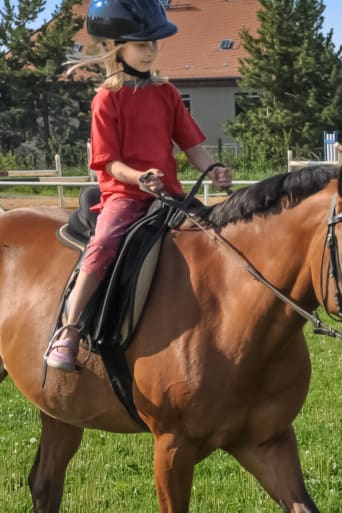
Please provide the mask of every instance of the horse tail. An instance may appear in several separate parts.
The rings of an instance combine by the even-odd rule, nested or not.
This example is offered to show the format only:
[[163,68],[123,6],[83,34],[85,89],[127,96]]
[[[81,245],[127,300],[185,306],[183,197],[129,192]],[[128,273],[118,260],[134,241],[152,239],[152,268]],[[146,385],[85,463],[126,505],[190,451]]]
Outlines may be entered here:
[[3,361],[1,357],[0,358],[0,383],[6,378],[8,374],[5,368],[4,362]]

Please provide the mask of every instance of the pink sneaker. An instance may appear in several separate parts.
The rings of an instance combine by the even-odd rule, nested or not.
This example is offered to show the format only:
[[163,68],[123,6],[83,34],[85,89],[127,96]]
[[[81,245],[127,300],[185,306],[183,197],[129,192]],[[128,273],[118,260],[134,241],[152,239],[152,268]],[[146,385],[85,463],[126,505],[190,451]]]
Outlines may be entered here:
[[[48,366],[62,370],[66,372],[71,372],[76,370],[76,361],[78,352],[78,348],[79,344],[75,341],[69,337],[58,340],[54,343],[46,361]],[[65,348],[67,351],[60,351],[59,348]]]

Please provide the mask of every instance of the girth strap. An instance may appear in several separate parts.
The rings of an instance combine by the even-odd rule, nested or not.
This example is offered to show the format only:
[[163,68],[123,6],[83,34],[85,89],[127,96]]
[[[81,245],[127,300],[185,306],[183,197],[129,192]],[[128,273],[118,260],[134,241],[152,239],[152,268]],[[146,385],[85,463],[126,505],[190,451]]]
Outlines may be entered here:
[[106,344],[100,343],[103,341],[98,341],[98,350],[100,353],[109,378],[113,389],[116,392],[117,396],[125,407],[132,418],[144,432],[149,432],[149,429],[139,415],[133,402],[132,389],[132,377],[126,362],[123,351],[118,343]]

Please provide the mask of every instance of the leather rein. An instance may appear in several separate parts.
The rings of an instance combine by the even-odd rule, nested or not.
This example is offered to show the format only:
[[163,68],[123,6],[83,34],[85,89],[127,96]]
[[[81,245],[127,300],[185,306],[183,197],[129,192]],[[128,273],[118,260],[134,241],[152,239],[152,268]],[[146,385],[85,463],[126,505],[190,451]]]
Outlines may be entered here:
[[[188,207],[190,201],[198,191],[201,184],[206,175],[216,166],[224,166],[221,164],[217,163],[210,166],[200,177],[190,192],[183,201],[176,200],[167,193],[163,191],[159,193],[152,193],[156,196],[165,204],[179,210],[210,238],[215,242],[225,247],[225,249],[230,248],[244,265],[246,270],[258,281],[271,291],[274,295],[284,303],[288,305],[302,317],[313,325],[313,330],[315,334],[319,334],[342,340],[342,332],[328,326],[320,319],[316,310],[311,313],[301,307],[292,299],[283,294],[279,289],[274,286],[265,278],[260,273],[235,246],[230,243],[219,234],[211,231],[200,224],[196,218],[196,214],[189,212]],[[334,320],[342,322],[342,293],[340,285],[342,281],[342,273],[339,256],[338,248],[338,244],[335,232],[336,225],[342,222],[342,214],[336,214],[336,201],[337,195],[335,194],[331,201],[327,233],[322,255],[320,283],[323,307],[328,316]],[[333,278],[335,289],[335,296],[337,307],[337,318],[328,311],[326,299],[323,293],[323,261],[326,248],[329,252],[329,265],[326,283],[328,283],[329,278]],[[151,193],[147,186],[144,190]]]

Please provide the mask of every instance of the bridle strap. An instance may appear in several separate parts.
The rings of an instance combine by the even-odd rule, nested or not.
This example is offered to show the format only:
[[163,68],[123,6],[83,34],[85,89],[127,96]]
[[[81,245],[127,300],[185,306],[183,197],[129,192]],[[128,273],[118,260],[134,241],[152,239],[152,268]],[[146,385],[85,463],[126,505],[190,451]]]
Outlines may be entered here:
[[327,248],[329,252],[329,267],[327,273],[326,283],[328,284],[330,276],[334,281],[335,291],[335,298],[337,306],[338,318],[329,313],[326,302],[325,294],[323,292],[323,282],[322,278],[323,268],[323,258],[322,256],[321,277],[321,292],[323,305],[328,315],[335,320],[342,321],[342,293],[340,285],[342,278],[342,273],[340,263],[338,243],[335,232],[336,225],[342,222],[342,214],[336,214],[336,200],[337,196],[335,193],[331,201],[328,223],[328,229],[324,247]]

